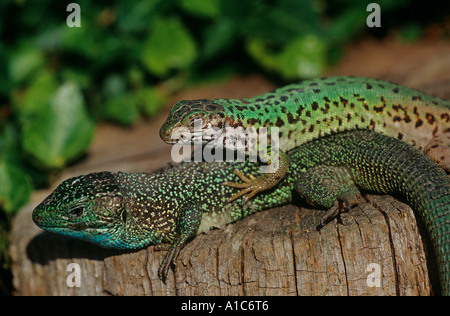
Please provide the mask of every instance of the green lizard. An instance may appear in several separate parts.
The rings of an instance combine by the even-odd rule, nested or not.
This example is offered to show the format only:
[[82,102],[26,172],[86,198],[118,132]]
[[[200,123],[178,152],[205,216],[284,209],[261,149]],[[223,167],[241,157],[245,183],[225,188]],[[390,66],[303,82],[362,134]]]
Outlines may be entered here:
[[289,152],[290,166],[285,177],[274,187],[246,202],[241,198],[226,203],[236,189],[221,184],[225,181],[235,181],[238,177],[232,172],[237,168],[248,174],[260,176],[260,164],[255,162],[186,162],[153,174],[141,173],[135,174],[102,172],[85,175],[66,180],[33,211],[33,221],[43,229],[89,241],[104,247],[123,249],[133,249],[145,247],[150,244],[169,244],[169,249],[158,272],[161,279],[165,279],[170,265],[176,258],[181,248],[198,233],[207,231],[212,227],[221,227],[258,211],[291,202],[296,191],[310,203],[329,209],[320,223],[325,224],[342,209],[347,209],[358,202],[359,192],[358,188],[383,193],[398,193],[404,196],[422,220],[432,240],[439,268],[443,294],[450,295],[450,180],[445,171],[428,157],[411,146],[394,138],[367,131],[353,131],[324,137],[302,145]]
[[[248,192],[247,199],[262,191],[273,187],[286,174],[289,164],[285,152],[314,139],[327,135],[348,130],[368,129],[400,139],[425,152],[449,172],[450,170],[450,102],[397,84],[374,79],[351,77],[329,77],[303,81],[298,84],[293,84],[256,97],[245,99],[208,99],[180,101],[174,105],[166,121],[161,128],[160,136],[167,143],[174,144],[180,136],[178,130],[187,129],[194,137],[201,137],[204,142],[211,140],[214,129],[222,129],[227,126],[248,128],[279,127],[279,168],[273,173],[266,173],[257,178],[247,177],[237,169],[236,173],[244,183],[226,182],[225,185],[243,189],[234,195],[230,201]],[[200,133],[194,127],[195,120],[201,120]],[[273,135],[268,128],[269,139]],[[248,145],[243,151],[249,152]],[[267,153],[272,153],[270,145]],[[267,160],[267,154],[263,157]]]

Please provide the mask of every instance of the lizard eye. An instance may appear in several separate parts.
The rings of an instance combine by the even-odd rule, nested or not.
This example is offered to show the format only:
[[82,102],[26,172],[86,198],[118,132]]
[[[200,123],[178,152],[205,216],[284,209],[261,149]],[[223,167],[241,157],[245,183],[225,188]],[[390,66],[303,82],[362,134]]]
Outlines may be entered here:
[[82,215],[84,211],[85,210],[81,207],[79,207],[72,209],[70,212],[70,214],[74,217],[78,217]]

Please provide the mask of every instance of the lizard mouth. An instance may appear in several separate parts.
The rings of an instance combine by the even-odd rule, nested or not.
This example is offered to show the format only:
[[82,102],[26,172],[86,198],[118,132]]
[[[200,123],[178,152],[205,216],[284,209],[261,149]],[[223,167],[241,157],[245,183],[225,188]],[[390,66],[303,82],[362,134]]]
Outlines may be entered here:
[[200,144],[198,143],[204,144],[211,141],[216,140],[221,137],[223,133],[222,129],[215,127],[209,127],[199,130],[201,131],[195,130],[191,130],[185,127],[177,127],[170,131],[170,135],[164,135],[164,137],[161,137],[166,143],[171,144],[182,144],[195,143]]
[[65,229],[73,231],[79,231],[93,229],[98,229],[104,227],[105,223],[94,221],[89,222],[85,221],[75,222],[70,222],[67,218],[63,217],[56,219],[47,219],[43,216],[38,214],[33,214],[32,218],[35,224],[39,227],[46,230],[51,231],[56,231],[58,232]]
[[220,116],[212,115],[202,118],[197,117],[194,119],[190,119],[188,124],[181,123],[172,128],[163,125],[160,131],[160,136],[162,140],[168,144],[185,143],[205,143],[219,138],[223,133],[222,126],[223,128],[223,120]]

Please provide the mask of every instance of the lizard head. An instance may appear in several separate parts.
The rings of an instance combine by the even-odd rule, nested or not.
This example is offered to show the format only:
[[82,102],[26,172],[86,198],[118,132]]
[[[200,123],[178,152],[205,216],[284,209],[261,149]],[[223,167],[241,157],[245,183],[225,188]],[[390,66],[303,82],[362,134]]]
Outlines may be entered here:
[[216,131],[220,130],[224,126],[225,118],[223,106],[217,103],[216,100],[204,99],[186,100],[178,102],[173,106],[167,119],[160,130],[160,138],[169,144],[173,144],[181,140],[183,142],[190,142],[199,141],[204,142],[213,139]]
[[63,182],[41,203],[34,209],[32,217],[36,225],[46,230],[92,242],[101,246],[108,247],[113,247],[117,246],[117,238],[126,220],[126,213],[123,203],[123,199],[119,187],[116,183],[116,175],[109,172],[99,172],[67,179]]

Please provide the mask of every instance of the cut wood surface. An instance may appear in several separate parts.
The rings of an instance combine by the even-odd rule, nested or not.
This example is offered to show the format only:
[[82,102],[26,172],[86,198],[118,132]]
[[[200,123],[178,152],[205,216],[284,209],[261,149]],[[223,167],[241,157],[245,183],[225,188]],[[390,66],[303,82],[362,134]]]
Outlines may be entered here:
[[[361,204],[320,230],[315,230],[323,211],[307,207],[303,204],[288,205],[255,214],[219,230],[214,230],[196,237],[181,251],[176,263],[171,269],[165,285],[157,278],[157,270],[166,252],[157,250],[152,246],[138,251],[128,252],[104,249],[85,242],[44,232],[33,224],[31,217],[32,210],[60,182],[69,177],[100,170],[120,171],[151,171],[165,166],[170,160],[170,146],[160,141],[158,132],[169,110],[170,104],[166,111],[156,118],[127,129],[107,124],[101,125],[86,159],[64,171],[49,190],[36,192],[30,202],[14,219],[10,236],[10,252],[12,260],[13,283],[16,295],[429,295],[437,292],[439,287],[433,253],[423,229],[418,224],[410,207],[390,196],[368,195]],[[450,43],[433,43],[401,44],[368,40],[350,48],[341,63],[329,75],[352,75],[381,78],[397,82],[446,98],[450,98]],[[272,89],[276,86],[258,75],[234,78],[222,84],[206,85],[180,93],[171,103],[181,99],[254,96]],[[69,287],[73,270],[67,268],[72,262],[80,266],[80,287]]]

